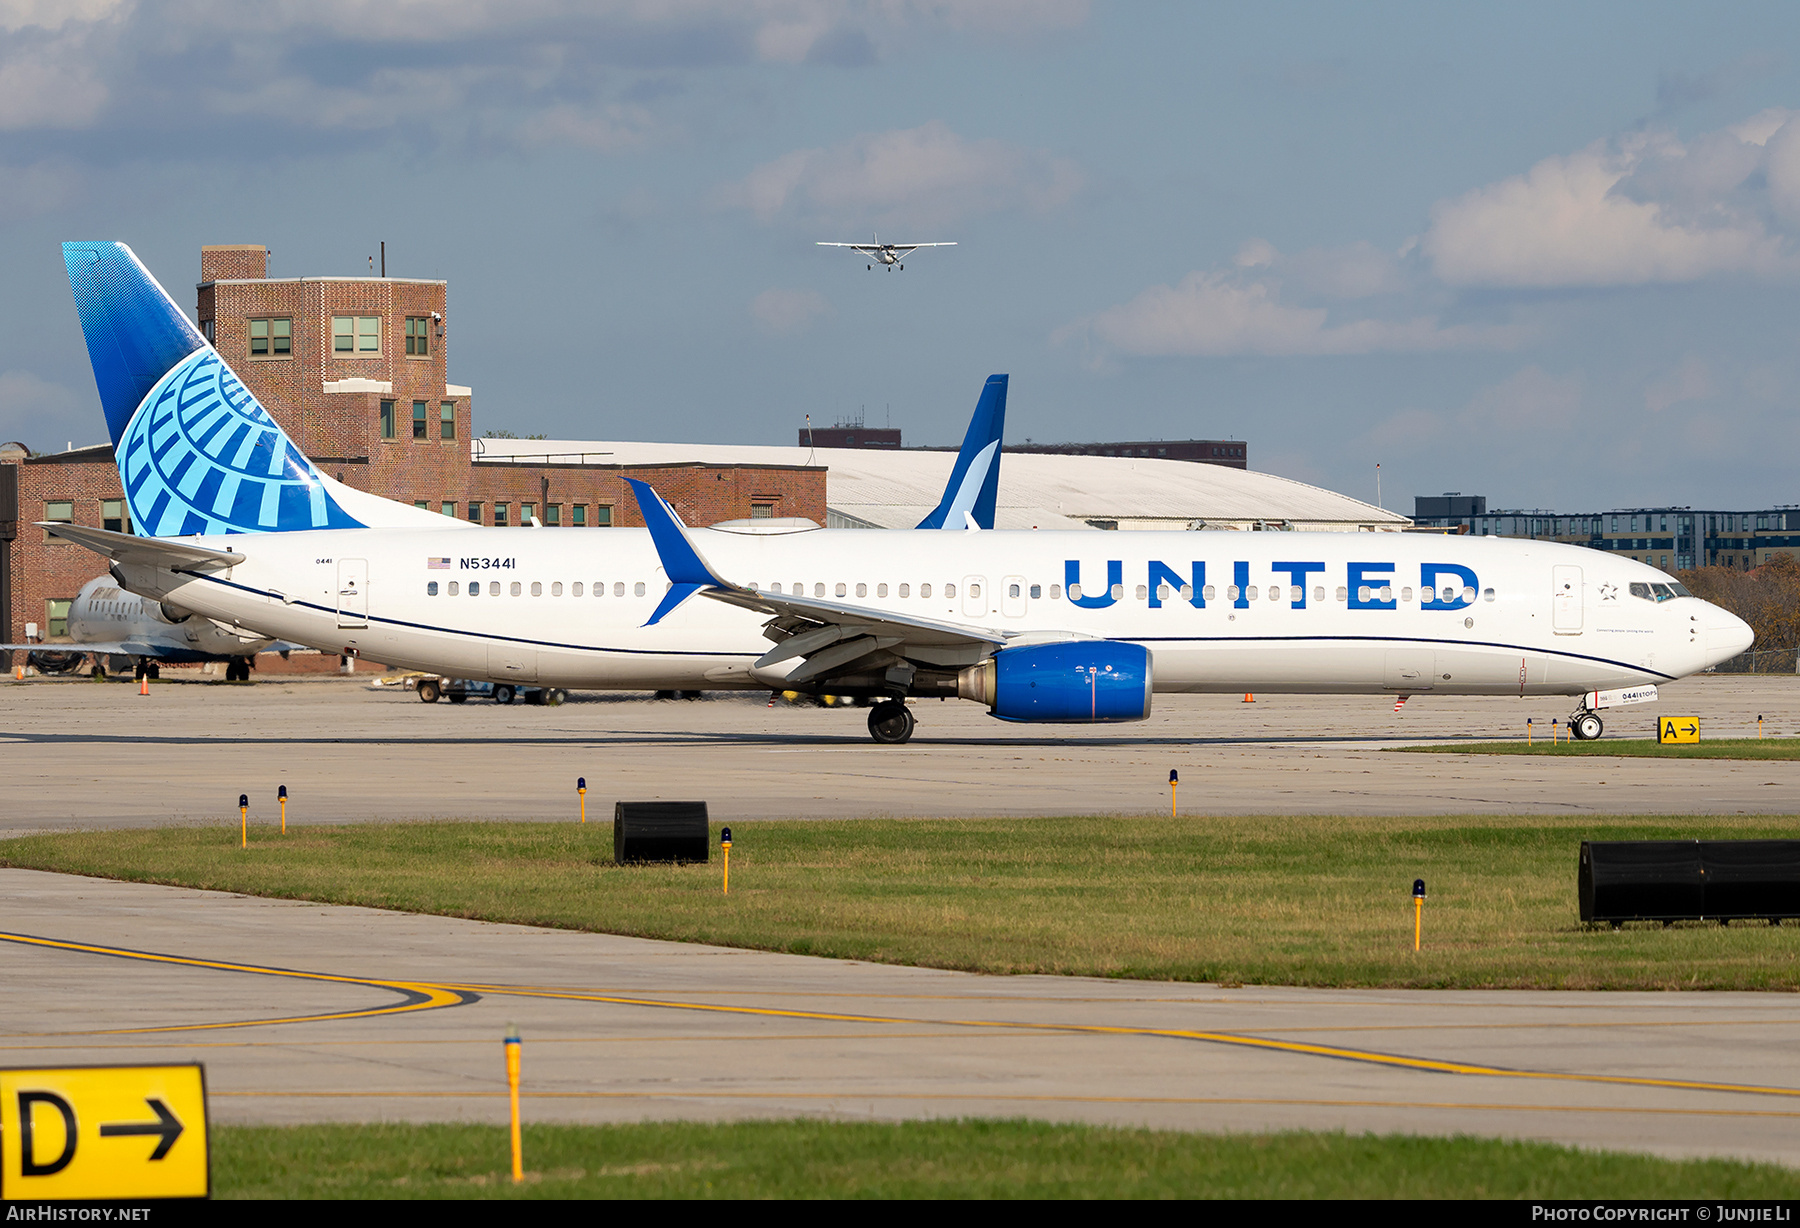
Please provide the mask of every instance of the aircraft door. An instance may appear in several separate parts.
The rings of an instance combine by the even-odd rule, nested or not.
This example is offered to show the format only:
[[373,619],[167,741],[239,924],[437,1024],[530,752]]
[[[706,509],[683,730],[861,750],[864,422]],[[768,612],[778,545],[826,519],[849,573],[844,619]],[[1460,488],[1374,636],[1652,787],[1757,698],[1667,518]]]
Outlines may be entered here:
[[338,564],[338,628],[366,627],[368,623],[367,612],[368,564],[365,559],[339,559]]
[[984,576],[965,576],[963,583],[963,612],[966,617],[986,618],[990,611],[990,595],[987,590],[987,583]]
[[1559,635],[1579,635],[1583,629],[1583,597],[1582,568],[1572,565],[1555,565],[1553,569],[1553,631]]
[[1028,610],[1026,595],[1028,586],[1024,576],[1008,576],[1003,579],[1000,595],[1001,610],[1004,617],[1011,618],[1023,618]]

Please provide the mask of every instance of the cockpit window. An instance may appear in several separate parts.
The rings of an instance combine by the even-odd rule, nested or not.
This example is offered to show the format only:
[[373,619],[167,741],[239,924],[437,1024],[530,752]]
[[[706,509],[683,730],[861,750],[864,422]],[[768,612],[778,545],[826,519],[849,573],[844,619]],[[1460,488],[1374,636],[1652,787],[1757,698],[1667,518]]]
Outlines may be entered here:
[[1684,585],[1678,582],[1671,582],[1669,586],[1678,597],[1691,597],[1694,595]]
[[1654,600],[1648,583],[1632,582],[1629,586],[1629,591],[1632,596],[1648,600]]
[[1674,599],[1676,595],[1669,585],[1658,583],[1651,586],[1655,599],[1659,602]]

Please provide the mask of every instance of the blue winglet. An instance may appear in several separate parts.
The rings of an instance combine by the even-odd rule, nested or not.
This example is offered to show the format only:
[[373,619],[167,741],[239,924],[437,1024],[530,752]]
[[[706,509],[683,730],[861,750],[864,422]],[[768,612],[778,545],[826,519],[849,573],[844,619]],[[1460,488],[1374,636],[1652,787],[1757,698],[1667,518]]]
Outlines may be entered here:
[[969,516],[980,529],[992,530],[995,522],[1000,452],[1003,434],[1008,380],[1007,374],[994,374],[986,381],[960,450],[958,459],[939,505],[915,527],[921,529],[965,530]]
[[680,520],[659,495],[644,481],[627,478],[671,587],[644,626],[654,625],[696,592],[706,587],[733,588],[731,584],[719,577],[688,540]]

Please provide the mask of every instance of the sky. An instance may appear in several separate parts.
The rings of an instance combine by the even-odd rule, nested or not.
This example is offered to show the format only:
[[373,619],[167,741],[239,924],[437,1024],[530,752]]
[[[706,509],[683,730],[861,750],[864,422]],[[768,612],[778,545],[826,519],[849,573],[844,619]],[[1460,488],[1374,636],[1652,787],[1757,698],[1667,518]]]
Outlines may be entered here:
[[[1789,4],[1092,4],[1076,0],[281,0],[0,0],[0,436],[46,451],[103,440],[104,426],[57,244],[66,239],[121,239],[190,308],[202,244],[265,243],[273,276],[362,275],[384,240],[389,274],[449,281],[448,378],[473,387],[477,427],[561,438],[788,444],[808,414],[821,426],[860,414],[918,444],[957,443],[987,374],[1010,373],[1009,439],[1048,442],[1201,437],[1245,439],[1252,467],[1374,500],[1410,513],[1413,495],[1485,494],[1491,508],[1760,507],[1800,501],[1800,7]],[[898,242],[955,241],[889,273],[817,241],[863,241],[875,233]]]

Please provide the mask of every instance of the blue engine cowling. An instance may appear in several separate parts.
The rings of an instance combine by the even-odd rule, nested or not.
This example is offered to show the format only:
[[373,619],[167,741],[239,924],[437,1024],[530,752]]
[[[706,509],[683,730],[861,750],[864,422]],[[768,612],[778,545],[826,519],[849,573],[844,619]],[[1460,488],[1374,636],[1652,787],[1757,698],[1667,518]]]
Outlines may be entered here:
[[996,718],[1012,721],[1048,723],[1099,723],[1143,720],[1150,714],[1153,676],[1151,652],[1140,645],[1115,641],[1086,640],[1005,648],[981,663],[959,673],[958,696],[987,704]]

